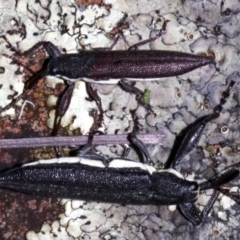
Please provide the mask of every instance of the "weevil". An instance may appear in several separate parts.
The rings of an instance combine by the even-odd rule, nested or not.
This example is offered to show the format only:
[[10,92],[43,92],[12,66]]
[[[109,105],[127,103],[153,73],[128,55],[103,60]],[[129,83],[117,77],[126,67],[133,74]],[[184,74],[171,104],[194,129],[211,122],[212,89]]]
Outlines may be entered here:
[[[177,76],[191,71],[197,68],[210,64],[214,64],[214,59],[210,57],[190,54],[182,52],[153,50],[137,50],[139,46],[149,43],[157,39],[165,33],[168,20],[165,20],[162,28],[156,36],[135,44],[128,49],[130,51],[110,51],[106,49],[93,51],[84,51],[74,54],[62,54],[60,50],[51,42],[40,42],[21,55],[30,55],[43,46],[49,56],[45,61],[41,70],[35,73],[25,84],[25,90],[31,89],[36,84],[38,80],[48,75],[60,77],[66,80],[68,87],[63,95],[56,112],[56,118],[53,129],[52,136],[56,135],[60,126],[61,119],[68,109],[74,88],[73,82],[79,79],[83,80],[89,83],[100,83],[111,84],[116,83],[121,79],[125,79],[137,81],[150,81],[165,77]],[[143,105],[147,105],[144,101],[144,93],[121,81],[121,87],[125,90],[138,95],[138,99]],[[96,102],[101,115],[100,119],[104,118],[101,104],[101,100],[91,85],[87,84],[89,93]],[[114,47],[119,38],[116,38],[110,50]]]
[[[58,158],[47,160],[41,160],[23,165],[0,173],[0,187],[28,194],[52,197],[58,197],[84,200],[126,204],[153,205],[177,205],[182,215],[194,225],[199,225],[208,214],[217,199],[219,187],[231,181],[239,176],[239,170],[232,168],[221,173],[206,181],[199,182],[186,179],[181,173],[176,170],[176,166],[198,143],[206,124],[219,116],[233,83],[231,82],[221,98],[220,104],[215,107],[213,113],[202,118],[195,123],[187,132],[174,158],[168,160],[168,167],[162,170],[158,170],[154,168],[148,151],[145,145],[134,134],[131,138],[134,145],[138,147],[143,156],[146,160],[146,163],[135,162],[128,159],[115,159],[108,161],[102,156],[91,151],[91,142],[76,153],[77,157]],[[201,192],[208,189],[214,189],[214,192],[201,213],[194,204]]]

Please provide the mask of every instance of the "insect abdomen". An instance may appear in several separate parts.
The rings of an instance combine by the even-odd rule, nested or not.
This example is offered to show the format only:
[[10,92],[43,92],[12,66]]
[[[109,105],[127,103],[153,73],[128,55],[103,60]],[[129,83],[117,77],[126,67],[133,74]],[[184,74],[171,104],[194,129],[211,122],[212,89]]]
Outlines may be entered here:
[[57,74],[70,78],[91,78],[97,80],[113,78],[135,78],[139,79],[144,78],[157,78],[175,76],[189,72],[197,68],[214,62],[212,58],[180,52],[168,51],[92,51],[75,54],[63,55],[56,59],[56,67],[58,70]]
[[18,168],[5,172],[0,175],[0,187],[33,195],[39,195],[47,197],[59,197],[108,202],[124,203],[147,204],[151,203],[151,176],[145,171],[139,171],[135,169],[111,169],[94,167],[80,164],[42,164]]

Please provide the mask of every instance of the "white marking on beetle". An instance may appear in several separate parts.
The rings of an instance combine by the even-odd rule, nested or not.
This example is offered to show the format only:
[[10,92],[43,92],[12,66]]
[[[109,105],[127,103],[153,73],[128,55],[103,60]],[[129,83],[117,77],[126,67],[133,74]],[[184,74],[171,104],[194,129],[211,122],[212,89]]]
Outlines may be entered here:
[[109,84],[116,84],[122,79],[114,79],[100,80],[96,80],[88,78],[80,78],[86,82],[94,83]]
[[[91,166],[99,168],[103,168],[107,167],[103,164],[103,162],[99,160],[90,159],[75,157],[64,157],[62,158],[56,158],[45,160],[40,160],[22,165],[22,167],[32,166],[36,165],[45,164],[61,164],[66,163],[70,164],[79,163],[79,164]],[[177,171],[173,169],[159,170],[149,165],[138,162],[122,159],[114,159],[109,163],[108,168],[138,168],[151,174],[153,174],[153,172],[167,172],[177,176],[179,178],[184,178],[182,174]]]
[[115,159],[111,161],[108,166],[110,168],[138,168],[148,172],[151,174],[154,172],[167,172],[175,175],[178,177],[183,179],[184,178],[182,174],[177,171],[173,169],[168,169],[158,170],[155,168],[149,165],[138,162],[131,161],[122,159]]
[[192,172],[191,173],[186,175],[185,178],[186,180],[193,181],[195,178],[195,174],[196,173]]
[[155,168],[145,164],[137,162],[125,160],[119,159],[115,159],[111,161],[108,166],[110,168],[139,168],[150,173],[151,174],[157,170]]
[[[118,78],[114,79],[112,78],[99,80],[88,78],[69,78],[65,76],[64,77],[60,75],[56,75],[55,77],[56,77],[73,82],[74,82],[78,80],[82,80],[86,82],[93,83],[110,84],[116,84],[122,79]],[[126,80],[133,81],[142,82],[153,81],[157,81],[161,78],[157,77],[159,78],[125,78]]]
[[133,81],[143,82],[152,81],[160,81],[158,80],[162,78],[159,77],[155,77],[157,78],[126,78],[126,80]]
[[108,79],[96,80],[89,78],[69,78],[65,76],[64,77],[60,75],[55,75],[54,77],[60,78],[71,82],[75,82],[79,80],[79,81],[83,80],[82,81],[90,83],[94,83],[109,84],[116,84],[121,80],[120,78],[116,79]]
[[71,163],[69,164],[75,163],[79,163],[80,162],[80,158],[76,157],[68,157],[64,158],[59,158],[57,161],[58,164],[65,163]]
[[27,103],[31,105],[35,108],[35,104],[32,102],[28,100],[25,100],[21,108],[20,113],[18,119],[20,120],[22,116],[23,112],[24,109]]
[[37,161],[36,165],[37,164],[52,164],[53,162],[53,164],[56,163],[57,163],[58,159],[59,158],[55,158],[53,159],[45,160],[41,160]]
[[[116,84],[122,79],[114,79],[100,80],[96,80],[88,78],[80,78],[86,82],[94,83],[109,84]],[[157,81],[161,78],[125,78],[126,80],[131,81],[142,82],[153,81]],[[69,79],[70,81],[72,80],[70,79]],[[73,79],[72,81],[74,81]]]
[[49,164],[66,163],[74,163],[79,162],[79,158],[75,157],[70,157],[72,158],[66,157],[64,158],[56,158],[44,160],[40,160],[33,162],[22,165],[22,167],[34,166],[35,165]]
[[184,178],[184,176],[179,172],[174,169],[162,169],[164,170],[159,170],[156,172],[167,172],[177,176],[179,178],[185,179]]
[[105,166],[102,161],[96,160],[82,159],[80,159],[80,163],[84,165],[87,165],[100,168],[105,168]]
[[28,163],[21,166],[24,167],[37,165],[50,164],[61,164],[65,163],[70,164],[79,163],[79,164],[92,166],[94,167],[105,168],[105,165],[101,162],[103,161],[96,160],[92,160],[83,158],[75,157],[65,157],[61,158],[56,158],[45,160],[40,160],[30,163]]

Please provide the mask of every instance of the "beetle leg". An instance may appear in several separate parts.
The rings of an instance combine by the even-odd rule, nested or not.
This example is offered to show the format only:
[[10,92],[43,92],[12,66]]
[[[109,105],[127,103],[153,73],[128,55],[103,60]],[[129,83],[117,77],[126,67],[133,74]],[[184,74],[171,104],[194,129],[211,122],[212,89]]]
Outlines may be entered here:
[[58,107],[56,110],[56,116],[54,125],[53,130],[51,135],[54,136],[56,136],[59,129],[62,117],[64,116],[70,104],[71,100],[71,99],[73,92],[75,86],[73,82],[67,81],[68,85],[68,86],[63,94],[60,99]]
[[39,42],[32,47],[28,50],[20,54],[20,55],[24,55],[27,56],[32,55],[39,51],[40,49],[44,48],[47,52],[51,58],[56,58],[60,56],[61,55],[61,51],[52,43],[47,41],[41,41],[43,42]]
[[[60,99],[59,105],[58,106],[56,110],[55,119],[53,129],[51,134],[52,136],[56,136],[60,127],[61,120],[64,115],[66,112],[69,106],[74,88],[74,84],[70,82],[68,82],[68,86]],[[54,147],[57,157],[61,157],[61,155],[60,151],[58,147]]]
[[178,207],[183,216],[188,220],[195,226],[199,225],[205,218],[208,214],[212,208],[218,197],[219,193],[218,191],[215,191],[205,206],[202,212],[200,212],[194,203],[187,203],[179,204]]
[[121,156],[122,159],[123,157],[123,159],[127,158],[128,154],[129,156],[130,150],[130,149],[128,145],[127,144],[123,144],[121,145],[123,148],[123,152]]
[[[77,155],[74,154],[74,156],[78,156],[78,157],[87,159],[91,160],[95,160],[100,161],[104,164],[105,167],[108,167],[109,161],[103,156],[98,153],[97,153],[92,150],[92,146],[89,146],[89,150],[85,152],[86,148],[83,153],[81,149],[77,151]],[[85,149],[85,146],[84,147]]]
[[164,34],[166,33],[166,28],[167,24],[169,21],[170,20],[165,20],[163,24],[163,27],[162,28],[156,36],[140,42],[136,44],[135,44],[128,48],[128,50],[137,50],[139,46],[141,46],[149,43],[153,41],[154,41],[160,37]]
[[220,193],[219,191],[215,190],[214,191],[212,195],[205,206],[201,213],[202,222],[206,217],[207,217],[209,213],[216,201]]
[[214,108],[214,112],[211,114],[203,117],[199,119],[188,127],[187,126],[187,131],[182,140],[176,153],[174,157],[169,159],[166,164],[166,168],[173,167],[173,168],[190,152],[196,147],[199,141],[205,127],[207,123],[219,117],[220,113],[222,110],[222,105],[226,103],[226,99],[228,98],[230,94],[230,90],[231,90],[234,84],[234,81],[230,81],[228,88],[224,91],[220,100],[220,104],[219,104]]
[[145,156],[146,162],[149,165],[153,165],[153,163],[150,157],[150,155],[147,148],[143,142],[139,139],[136,136],[135,131],[132,131],[134,132],[130,135],[130,139],[133,144],[138,148],[143,156],[144,158]]
[[91,83],[86,83],[86,87],[87,91],[91,98],[91,99],[95,101],[100,113],[98,119],[97,123],[102,123],[103,121],[103,115],[104,111],[103,111],[101,99],[98,94],[96,90],[93,87]]
[[123,79],[118,82],[120,83],[118,83],[121,88],[125,91],[131,93],[129,94],[134,94],[136,95],[136,99],[138,103],[145,107],[146,109],[150,111],[154,114],[155,114],[152,109],[150,105],[146,102],[144,100],[144,96],[145,98],[144,92],[139,89],[135,87],[134,86],[135,82],[126,83]]
[[[50,42],[39,42],[30,49],[22,54],[25,55],[31,55],[38,50],[43,47],[47,52],[51,58],[56,58],[60,56],[61,54],[60,50],[53,44]],[[42,69],[33,75],[26,83],[24,88],[27,89],[31,89],[33,86],[35,84],[42,78],[46,76],[47,72],[47,61],[45,61],[43,67],[42,65]]]
[[[72,94],[75,86],[74,83],[67,81],[68,85],[62,96],[60,98],[59,104],[56,110],[55,119],[53,129],[51,134],[52,136],[56,136],[59,130],[61,122],[62,117],[64,116],[68,108],[71,101]],[[60,151],[58,147],[54,147],[57,157],[61,157],[61,155]]]
[[189,221],[194,225],[199,225],[202,221],[201,215],[199,210],[197,208],[194,203],[185,203],[178,205],[179,210],[185,218]]
[[25,84],[24,89],[24,91],[32,89],[37,82],[41,79],[46,76],[47,72],[45,68],[41,68],[43,69],[41,70],[36,73],[31,77],[30,78]]
[[232,199],[239,205],[240,205],[240,196],[238,192],[234,192],[230,191],[230,188],[219,187],[218,190],[220,192],[224,195],[227,196]]
[[109,51],[113,49],[116,45],[120,39],[121,37],[122,39],[122,34],[118,34],[115,38],[111,46],[110,47],[106,47],[94,48],[94,51]]
[[78,151],[77,156],[81,157],[85,155],[92,147],[93,143],[92,145],[93,141],[93,134],[89,134],[88,139],[88,141],[86,145],[80,149]]
[[98,153],[95,152],[93,148],[93,144],[92,144],[94,136],[91,132],[89,135],[88,142],[86,145],[79,149],[74,153],[74,156],[77,156],[81,158],[85,158],[91,160],[97,160],[102,162],[105,166],[106,168],[108,165],[108,160],[103,156]]
[[[38,49],[44,48],[47,52],[51,58],[56,58],[60,56],[61,54],[60,50],[53,44],[50,42],[39,42],[31,48],[20,55],[26,55],[24,56],[32,55],[36,52],[40,50]],[[34,84],[35,84],[42,78],[46,76],[47,72],[47,62],[46,60],[43,66],[42,65],[42,70],[39,71],[32,76],[26,83],[24,88],[26,89],[24,90],[32,88]]]
[[[5,54],[3,55],[13,60],[13,62],[17,62],[20,66],[21,65],[34,75],[25,83],[23,94],[14,99],[13,99],[12,103],[1,109],[1,111],[5,111],[9,109],[12,105],[19,101],[23,96],[29,94],[29,90],[41,79],[46,76],[46,61],[41,70],[36,73],[35,73],[29,68],[21,63],[21,61],[18,61],[16,57],[9,56]],[[16,55],[21,56],[30,57],[37,52],[42,48],[44,48],[50,56],[50,57],[55,58],[61,55],[60,51],[55,45],[50,42],[40,42],[36,44],[33,47],[26,51],[22,53],[20,53],[11,46],[11,50],[13,50],[14,51]],[[5,38],[4,39],[8,42]]]
[[44,48],[50,56],[50,57],[55,58],[56,58],[62,55],[62,54],[58,47],[53,44],[54,43],[48,42],[42,42],[42,44]]
[[233,180],[239,176],[239,170],[235,169],[231,169],[227,171],[226,171],[221,174],[216,176],[213,178],[209,180],[199,184],[199,187],[200,191],[211,189],[214,189],[214,192],[211,197],[208,201],[203,210],[200,214],[200,212],[197,208],[194,203],[185,203],[181,204],[178,206],[180,210],[184,216],[186,218],[195,225],[199,225],[205,218],[209,213],[217,199],[219,195],[218,187],[227,183]]
[[143,91],[142,91],[134,86],[136,82],[132,82],[128,83],[123,79],[121,80],[120,80],[119,84],[122,89],[130,93],[138,95],[142,95],[143,97]]

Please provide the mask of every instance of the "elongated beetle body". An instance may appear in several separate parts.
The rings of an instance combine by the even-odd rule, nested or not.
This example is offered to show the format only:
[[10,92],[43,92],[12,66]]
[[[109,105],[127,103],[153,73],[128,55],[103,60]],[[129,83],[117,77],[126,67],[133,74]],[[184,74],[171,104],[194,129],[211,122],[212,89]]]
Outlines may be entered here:
[[106,167],[101,161],[91,160],[79,157],[80,158],[65,158],[46,160],[23,165],[21,168],[16,168],[0,175],[0,186],[10,189],[42,196],[76,198],[80,199],[107,202],[133,204],[155,204],[160,205],[179,204],[183,202],[191,202],[195,201],[198,195],[198,185],[193,181],[185,180],[181,174],[174,170],[166,170],[158,171],[154,168],[148,165],[134,162],[122,159],[115,159]]
[[[209,211],[205,211],[205,215],[201,215],[194,204],[202,190],[211,189],[216,189],[221,185],[225,184],[239,176],[239,171],[235,169],[231,169],[208,181],[199,184],[195,181],[185,179],[180,173],[173,169],[157,170],[150,165],[139,163],[124,159],[114,159],[107,166],[100,160],[90,159],[79,156],[70,158],[59,158],[48,160],[42,160],[24,165],[5,172],[0,173],[0,187],[19,192],[47,197],[57,197],[79,199],[90,201],[95,201],[126,204],[157,205],[178,205],[183,215],[195,225],[200,224]],[[206,208],[210,210],[218,195],[214,194]]]
[[[178,76],[191,71],[202,66],[214,63],[213,59],[209,57],[190,54],[181,52],[169,51],[161,51],[153,50],[151,51],[137,50],[135,51],[85,51],[75,54],[52,55],[46,67],[36,74],[37,78],[48,75],[55,76],[60,76],[71,81],[73,81],[80,78],[88,82],[107,83],[113,84],[109,79],[120,79],[124,78],[137,80],[140,81],[148,81],[164,77]],[[49,42],[44,42],[43,45],[48,52],[50,52],[49,48],[55,47]],[[35,75],[33,77],[34,80],[30,79],[30,81],[36,81]]]
[[179,52],[169,51],[151,51],[137,50],[135,51],[87,51],[77,54],[72,54],[62,55],[55,59],[51,59],[48,66],[48,70],[47,74],[52,75],[58,75],[70,78],[82,78],[87,77],[97,81],[102,79],[115,78],[121,78],[148,79],[175,76],[183,74],[202,66],[214,63],[212,58],[208,57]]
[[[58,130],[60,126],[61,120],[69,106],[74,87],[73,82],[79,79],[92,83],[101,83],[110,84],[117,83],[122,79],[127,79],[136,81],[150,81],[165,77],[177,76],[191,71],[197,68],[210,64],[214,64],[214,59],[207,56],[202,56],[181,52],[171,51],[147,50],[137,50],[138,47],[153,41],[157,39],[165,33],[168,20],[163,22],[163,27],[156,36],[138,43],[130,47],[128,51],[106,51],[101,50],[91,51],[84,51],[74,54],[63,54],[55,45],[50,42],[40,42],[27,51],[22,55],[30,55],[43,46],[49,55],[49,58],[45,60],[43,67],[28,80],[25,85],[25,90],[31,89],[40,79],[48,75],[54,76],[58,76],[64,79],[69,86],[63,94],[56,112],[56,117],[52,133],[53,136],[57,135]],[[137,101],[149,108],[143,99],[145,95],[141,91],[121,81],[120,85],[124,90],[138,95]],[[87,84],[88,93],[90,94],[92,99],[96,101],[100,114],[100,123],[103,118],[103,110],[101,104],[101,100],[96,91],[91,86],[91,84]],[[109,49],[113,48],[118,40],[118,37],[113,44]]]
[[[186,134],[174,158],[169,160],[168,167],[162,170],[157,170],[151,166],[152,161],[145,145],[133,135],[132,141],[146,158],[147,164],[139,163],[124,159],[114,159],[108,163],[105,158],[89,151],[90,144],[86,146],[78,152],[77,157],[46,160],[41,160],[31,163],[0,173],[0,187],[29,194],[53,197],[60,197],[96,201],[116,203],[131,204],[177,205],[183,216],[196,225],[200,224],[210,211],[218,196],[218,191],[220,186],[229,182],[239,176],[239,171],[233,168],[213,177],[210,180],[199,183],[195,181],[185,179],[184,176],[174,169],[177,164],[196,146],[206,124],[210,121],[217,118],[222,110],[222,106],[226,101],[233,83],[232,81],[228,88],[224,93],[221,99],[220,104],[215,107],[213,113],[204,117],[197,121],[194,125]],[[215,191],[201,214],[194,204],[198,197],[200,192],[209,189],[214,189]]]
[[[121,79],[125,78],[143,81],[147,80],[153,80],[157,78],[167,77],[180,75],[191,71],[202,66],[209,64],[214,64],[214,61],[211,57],[195,55],[186,53],[173,51],[145,50],[136,50],[140,46],[149,43],[157,39],[165,33],[167,24],[170,20],[165,20],[162,28],[156,36],[135,44],[128,49],[130,51],[104,51],[100,50],[94,51],[83,51],[76,54],[61,54],[60,50],[55,45],[50,42],[41,42],[37,44],[25,53],[30,54],[40,47],[44,47],[50,57],[44,65],[42,69],[27,81],[26,88],[30,87],[39,79],[47,75],[60,76],[71,81],[81,78],[82,79],[89,82],[94,82],[113,83],[108,79]],[[118,37],[108,50],[111,50],[116,44],[119,38]]]
[[[175,76],[183,74],[205,65],[214,64],[213,59],[209,57],[190,54],[181,52],[169,51],[145,51],[141,50],[127,51],[84,51],[77,54],[61,54],[58,48],[50,42],[43,42],[38,44],[43,46],[49,54],[51,58],[47,59],[43,68],[29,79],[25,86],[25,89],[31,89],[34,84],[40,79],[48,75],[61,77],[66,80],[69,85],[60,102],[57,114],[59,118],[54,127],[52,135],[56,135],[60,125],[61,120],[68,108],[73,91],[73,82],[80,79],[90,83],[102,83],[111,84],[118,83],[120,79],[125,78],[140,81],[148,81],[155,80],[158,78]],[[123,89],[131,93],[140,94],[138,98],[139,102],[146,105],[142,99],[144,94],[136,88],[135,89],[122,81],[120,83]],[[100,99],[95,91],[94,91],[89,84],[88,91],[91,96],[97,103],[101,116],[103,112]]]

